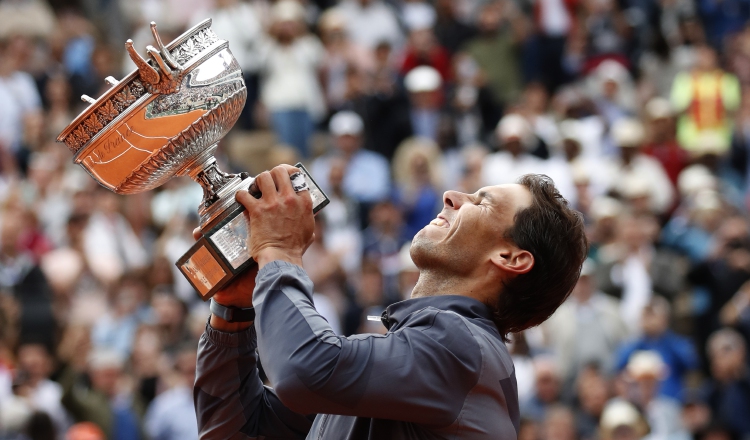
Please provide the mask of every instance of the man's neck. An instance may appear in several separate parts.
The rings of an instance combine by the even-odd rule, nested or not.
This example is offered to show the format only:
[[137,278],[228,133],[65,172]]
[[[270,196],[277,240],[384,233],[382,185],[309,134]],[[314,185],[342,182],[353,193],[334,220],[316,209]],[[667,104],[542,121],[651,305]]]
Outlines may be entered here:
[[471,276],[462,277],[451,274],[446,274],[441,270],[422,269],[418,280],[412,292],[411,297],[414,298],[445,295],[458,295],[470,297],[486,303],[488,292],[488,286],[484,286],[482,282],[478,281],[479,277]]

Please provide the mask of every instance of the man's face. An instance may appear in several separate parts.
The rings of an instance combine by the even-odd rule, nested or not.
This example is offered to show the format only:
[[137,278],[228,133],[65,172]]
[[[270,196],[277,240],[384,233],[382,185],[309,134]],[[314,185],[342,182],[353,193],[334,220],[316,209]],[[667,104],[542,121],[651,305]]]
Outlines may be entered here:
[[482,188],[474,194],[467,194],[448,190],[444,195],[444,208],[435,220],[418,232],[413,241],[411,249],[411,258],[420,269],[437,268],[464,275],[469,274],[496,253],[501,246],[511,245],[505,237],[506,230],[514,225],[514,218],[517,212],[530,206],[532,202],[532,195],[526,187],[518,184],[508,184]]

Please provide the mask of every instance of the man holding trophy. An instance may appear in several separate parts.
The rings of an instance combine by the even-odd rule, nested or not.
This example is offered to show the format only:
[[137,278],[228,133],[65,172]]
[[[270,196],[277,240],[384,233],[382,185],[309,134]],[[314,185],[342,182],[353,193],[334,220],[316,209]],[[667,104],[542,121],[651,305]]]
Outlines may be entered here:
[[[421,274],[410,299],[389,306],[380,318],[389,331],[384,335],[337,336],[312,304],[313,286],[302,267],[302,255],[313,240],[314,214],[329,201],[303,167],[280,166],[254,177],[224,173],[217,168],[213,150],[238,117],[246,92],[240,70],[226,43],[211,32],[208,19],[165,46],[151,24],[158,48],[148,46],[149,61],[126,45],[139,69],[120,81],[109,78],[112,89],[96,100],[84,97],[91,105],[59,137],[76,155],[74,159],[105,187],[124,195],[154,189],[176,175],[190,176],[204,188],[197,242],[176,264],[204,299],[211,298],[212,313],[199,344],[194,398],[201,439],[272,439],[516,439],[519,432],[519,412],[514,367],[505,345],[508,333],[517,332],[545,321],[566,298],[576,283],[587,249],[582,220],[566,203],[547,176],[526,175],[515,184],[486,187],[474,194],[446,191],[442,213],[415,236],[410,253]],[[263,386],[258,374],[256,348],[273,388]]]

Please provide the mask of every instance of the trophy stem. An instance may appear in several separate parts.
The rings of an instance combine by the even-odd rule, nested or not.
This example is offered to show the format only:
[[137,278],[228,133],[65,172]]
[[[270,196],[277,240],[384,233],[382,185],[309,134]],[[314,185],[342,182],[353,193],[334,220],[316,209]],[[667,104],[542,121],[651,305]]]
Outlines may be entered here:
[[189,177],[202,186],[204,194],[201,204],[201,209],[206,209],[220,199],[220,192],[222,188],[234,180],[238,175],[223,172],[219,168],[215,157],[211,154],[216,148],[207,149],[210,153],[201,157],[188,167],[186,173]]
[[253,179],[246,173],[234,174],[221,171],[213,154],[218,145],[214,144],[208,148],[192,162],[183,168],[179,175],[188,176],[203,187],[203,197],[198,211],[200,218],[201,227],[206,227],[224,217],[229,206],[235,203],[234,194],[237,190],[248,188]]

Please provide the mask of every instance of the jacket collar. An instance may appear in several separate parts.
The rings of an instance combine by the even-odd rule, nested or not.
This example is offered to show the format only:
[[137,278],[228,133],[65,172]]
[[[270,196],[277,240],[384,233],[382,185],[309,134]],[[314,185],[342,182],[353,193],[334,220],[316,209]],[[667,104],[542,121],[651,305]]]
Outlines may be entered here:
[[492,321],[492,312],[490,308],[476,299],[460,295],[440,295],[436,296],[432,296],[409,299],[395,303],[387,307],[383,312],[380,319],[389,331],[396,331],[407,320],[411,314],[427,307],[430,307],[441,310],[454,312],[469,319],[477,319],[486,320],[489,325],[497,331]]

